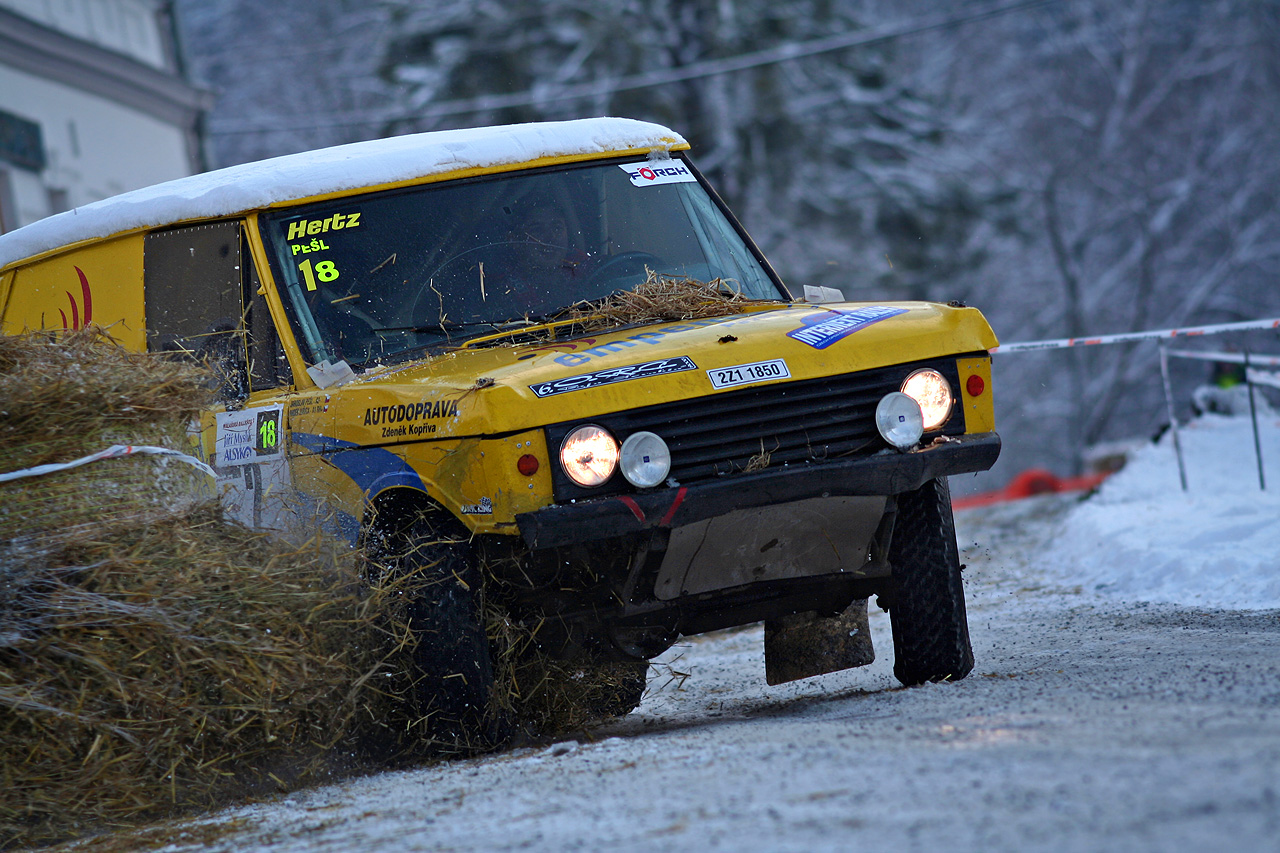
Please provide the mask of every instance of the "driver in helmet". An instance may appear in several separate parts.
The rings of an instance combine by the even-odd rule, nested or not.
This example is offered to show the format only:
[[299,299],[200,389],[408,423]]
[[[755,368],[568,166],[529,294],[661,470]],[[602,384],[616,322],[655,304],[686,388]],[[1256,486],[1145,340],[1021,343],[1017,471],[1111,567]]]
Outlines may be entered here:
[[574,247],[570,228],[562,209],[547,195],[535,194],[502,209],[512,218],[504,240],[508,250],[491,276],[492,291],[511,300],[524,311],[542,311],[561,307],[581,298],[581,285],[589,276],[594,265],[586,253]]

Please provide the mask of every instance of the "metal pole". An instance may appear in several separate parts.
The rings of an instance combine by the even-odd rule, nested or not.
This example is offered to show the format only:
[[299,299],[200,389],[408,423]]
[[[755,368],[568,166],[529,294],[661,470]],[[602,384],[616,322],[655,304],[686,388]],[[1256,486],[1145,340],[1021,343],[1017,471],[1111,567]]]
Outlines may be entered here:
[[1260,489],[1266,491],[1265,478],[1258,423],[1254,386],[1249,377],[1250,361],[1248,348],[1244,352],[1244,358],[1245,380],[1248,392],[1257,466]]
[[1178,466],[1181,486],[1184,492],[1188,491],[1184,462],[1180,444],[1178,427],[1174,409],[1168,366],[1168,357],[1165,342],[1160,342],[1159,347],[1162,378],[1167,408]]

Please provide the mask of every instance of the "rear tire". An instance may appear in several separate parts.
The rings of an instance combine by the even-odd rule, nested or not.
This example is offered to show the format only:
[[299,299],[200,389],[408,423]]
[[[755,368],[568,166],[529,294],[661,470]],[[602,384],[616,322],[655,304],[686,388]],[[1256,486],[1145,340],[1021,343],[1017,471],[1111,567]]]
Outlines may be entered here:
[[969,674],[975,664],[968,629],[961,572],[948,484],[945,478],[938,478],[911,492],[897,495],[897,514],[889,554],[895,586],[889,609],[895,652],[894,674],[905,685],[961,679]]

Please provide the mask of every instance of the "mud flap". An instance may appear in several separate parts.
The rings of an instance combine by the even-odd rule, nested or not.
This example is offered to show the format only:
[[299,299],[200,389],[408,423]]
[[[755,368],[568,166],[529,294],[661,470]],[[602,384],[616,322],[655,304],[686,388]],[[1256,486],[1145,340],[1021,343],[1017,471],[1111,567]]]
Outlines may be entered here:
[[833,617],[823,617],[809,611],[765,621],[765,659],[767,684],[773,685],[869,664],[874,661],[874,650],[868,622],[866,599],[855,599],[845,611]]

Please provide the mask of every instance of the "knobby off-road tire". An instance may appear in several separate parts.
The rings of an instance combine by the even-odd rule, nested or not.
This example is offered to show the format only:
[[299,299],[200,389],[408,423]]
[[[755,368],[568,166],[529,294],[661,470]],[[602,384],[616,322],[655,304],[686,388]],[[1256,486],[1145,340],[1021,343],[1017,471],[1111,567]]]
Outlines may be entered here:
[[413,650],[415,711],[427,721],[427,730],[439,752],[452,753],[490,749],[501,744],[510,734],[509,723],[499,711],[494,695],[495,676],[482,616],[482,578],[476,555],[462,527],[442,510],[432,508],[392,522],[384,521],[370,538],[370,555],[391,577],[404,579],[409,600],[405,610],[416,644]]
[[904,685],[915,685],[931,681],[960,680],[971,672],[974,661],[967,623],[963,587],[948,484],[945,478],[938,478],[911,492],[897,496],[897,514],[889,554],[895,586],[889,609],[895,653],[894,674]]

